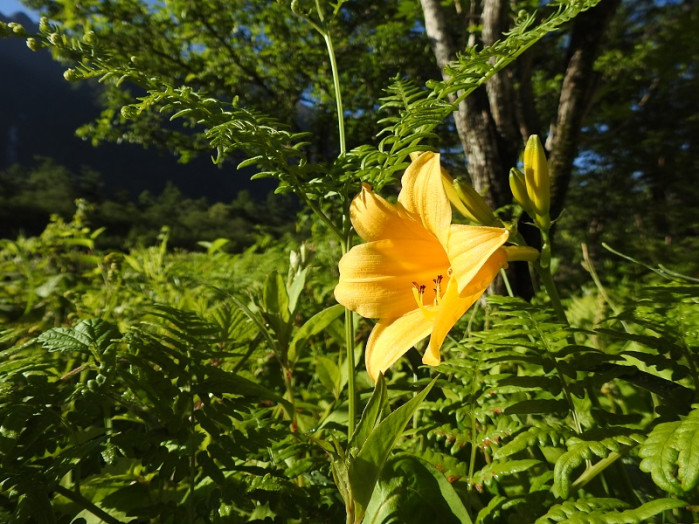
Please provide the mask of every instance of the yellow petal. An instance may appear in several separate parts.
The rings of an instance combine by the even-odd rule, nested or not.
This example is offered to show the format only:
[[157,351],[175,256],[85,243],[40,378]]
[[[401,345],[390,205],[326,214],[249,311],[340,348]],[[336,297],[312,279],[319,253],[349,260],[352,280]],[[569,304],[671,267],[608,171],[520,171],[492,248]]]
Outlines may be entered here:
[[[411,290],[414,282],[429,285],[438,274],[446,275],[450,263],[441,245],[434,237],[429,240],[409,239],[393,239],[381,240],[355,246],[343,256],[339,263],[340,277],[339,282],[335,289],[335,298],[341,304],[367,318],[391,318],[398,317],[417,307]],[[426,298],[431,299],[430,294]]]
[[360,237],[366,242],[390,238],[429,238],[429,233],[417,220],[373,192],[368,185],[363,184],[362,190],[353,200],[350,207],[350,218],[355,230]]
[[420,310],[416,309],[397,319],[382,319],[375,326],[368,340],[365,352],[365,362],[367,371],[372,380],[376,381],[378,374],[384,372],[414,345],[429,335],[433,324],[426,318]]
[[452,276],[458,283],[458,290],[461,294],[489,258],[495,252],[507,241],[509,234],[507,229],[481,226],[459,225],[451,225],[447,248],[452,270]]
[[417,216],[426,229],[432,232],[445,246],[448,235],[448,230],[452,218],[450,204],[443,186],[439,155],[434,153],[426,152],[413,161],[404,174],[401,181],[402,187],[398,197],[398,203],[411,214]]
[[438,365],[440,361],[440,350],[448,333],[456,323],[476,301],[495,278],[500,270],[506,264],[507,259],[503,250],[499,249],[485,262],[463,293],[459,294],[454,279],[451,280],[442,299],[438,312],[435,318],[432,333],[428,347],[423,357],[423,363],[429,365]]

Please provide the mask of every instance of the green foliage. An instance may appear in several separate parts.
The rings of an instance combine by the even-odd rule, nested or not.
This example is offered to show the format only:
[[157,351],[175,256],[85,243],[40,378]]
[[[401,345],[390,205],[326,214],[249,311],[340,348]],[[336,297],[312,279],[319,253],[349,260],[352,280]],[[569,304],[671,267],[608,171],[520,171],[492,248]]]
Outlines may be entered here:
[[25,168],[17,165],[0,172],[0,233],[6,238],[15,238],[18,234],[37,235],[42,232],[48,219],[55,214],[68,221],[75,211],[75,200],[80,199],[88,201],[83,221],[96,229],[105,228],[97,243],[105,249],[149,245],[156,241],[160,227],[169,226],[169,243],[174,247],[195,249],[198,242],[226,238],[226,251],[240,251],[253,245],[262,233],[276,238],[295,232],[291,220],[296,212],[294,198],[288,194],[263,201],[255,200],[248,191],[242,190],[229,203],[219,202],[211,205],[203,198],[196,199],[188,198],[173,185],[169,183],[158,196],[144,190],[135,202],[123,194],[108,195],[102,188],[99,174],[86,170],[76,174],[45,159],[37,167]]
[[[522,13],[512,33],[490,47],[466,50],[449,68],[450,80],[430,83],[398,77],[382,102],[386,114],[378,145],[367,140],[347,151],[340,124],[340,154],[335,161],[313,149],[323,125],[302,133],[290,120],[291,108],[307,89],[325,43],[334,64],[333,42],[349,46],[367,33],[360,17],[388,12],[399,23],[374,37],[381,42],[414,19],[414,7],[400,1],[395,8],[360,2],[229,3],[170,0],[156,4],[67,0],[57,5],[61,27],[44,20],[30,45],[49,48],[72,64],[68,79],[99,78],[110,87],[103,119],[84,133],[96,140],[120,138],[148,144],[159,141],[186,159],[212,147],[221,159],[234,159],[277,181],[280,192],[292,190],[312,213],[308,243],[278,242],[263,234],[243,253],[228,253],[226,235],[199,239],[205,252],[171,252],[171,228],[163,227],[154,242],[117,252],[102,252],[97,241],[102,231],[88,228],[84,201],[70,223],[56,216],[40,236],[0,243],[0,315],[8,327],[0,336],[0,513],[15,522],[49,522],[91,518],[112,522],[133,521],[334,522],[400,522],[433,518],[463,522],[696,522],[697,492],[697,349],[699,289],[694,278],[665,269],[649,275],[641,266],[622,263],[645,278],[641,283],[616,282],[608,293],[590,265],[595,287],[561,303],[546,264],[534,263],[546,289],[531,301],[493,296],[452,331],[436,378],[411,353],[373,386],[366,374],[354,368],[360,350],[351,315],[331,302],[338,254],[352,247],[348,205],[361,180],[379,188],[393,182],[411,152],[430,147],[457,104],[534,44],[597,1],[555,3],[547,18]],[[338,76],[322,75],[311,92],[321,106],[340,97]],[[172,189],[159,199],[143,198],[156,220],[183,204]],[[355,427],[356,403],[366,404]]]
[[651,474],[654,482],[662,489],[670,493],[680,496],[696,489],[699,479],[699,451],[696,446],[699,441],[699,410],[695,409],[683,420],[658,424],[651,432],[639,451],[639,456],[643,459],[640,465],[641,470]]

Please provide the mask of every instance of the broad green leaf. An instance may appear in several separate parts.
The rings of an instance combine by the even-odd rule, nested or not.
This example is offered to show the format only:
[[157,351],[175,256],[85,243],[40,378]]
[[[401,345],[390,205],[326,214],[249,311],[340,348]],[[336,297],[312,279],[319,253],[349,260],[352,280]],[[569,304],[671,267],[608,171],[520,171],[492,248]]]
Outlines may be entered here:
[[114,343],[114,339],[120,338],[120,334],[114,325],[101,319],[88,319],[80,322],[73,328],[54,328],[43,333],[36,339],[42,344],[44,348],[51,352],[58,351],[76,351],[81,352],[94,351],[95,358],[99,359]]
[[289,311],[289,298],[284,281],[278,272],[274,271],[266,278],[263,295],[263,299],[266,312],[278,316],[281,321],[285,323],[289,321],[290,316]]
[[288,288],[288,308],[290,313],[293,314],[296,309],[298,299],[305,285],[306,277],[308,268],[303,268],[295,274]]
[[382,410],[386,401],[386,386],[384,374],[380,374],[372,394],[363,411],[354,433],[351,437],[349,447],[361,448],[363,446],[371,432],[379,421]]
[[197,242],[197,244],[207,249],[207,254],[212,255],[222,250],[222,248],[230,242],[230,240],[225,238],[218,238],[215,240],[210,242],[208,241],[201,241]]
[[280,348],[285,351],[288,343],[291,327],[290,322],[289,299],[284,281],[280,275],[274,270],[266,279],[263,294],[263,302],[264,308],[263,315],[274,331],[279,342]]
[[340,369],[335,361],[323,355],[319,355],[315,357],[316,363],[316,371],[318,378],[325,388],[337,398],[338,398],[341,391],[340,385],[341,375]]
[[305,343],[308,338],[319,333],[324,329],[344,312],[344,307],[338,304],[336,304],[317,313],[305,322],[303,326],[296,331],[290,343],[288,357],[291,362],[296,361],[299,357],[299,353],[301,348]]
[[399,455],[388,462],[373,494],[363,521],[364,524],[376,524],[386,522],[431,522],[468,524],[472,522],[466,508],[451,484],[447,480],[444,475],[428,462],[412,455]]
[[351,461],[349,469],[349,479],[355,506],[355,522],[360,522],[372,495],[375,486],[390,452],[415,412],[436,382],[436,377],[419,394],[389,415],[374,428],[356,456]]

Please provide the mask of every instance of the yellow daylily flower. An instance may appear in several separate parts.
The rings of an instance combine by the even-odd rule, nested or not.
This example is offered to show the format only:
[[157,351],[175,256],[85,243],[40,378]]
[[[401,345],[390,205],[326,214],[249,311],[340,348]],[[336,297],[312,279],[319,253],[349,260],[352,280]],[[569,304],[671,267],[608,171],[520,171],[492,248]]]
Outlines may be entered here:
[[427,152],[415,159],[404,173],[397,204],[393,205],[375,193],[366,184],[351,204],[350,217],[355,230],[365,243],[355,246],[339,262],[340,278],[335,290],[335,297],[339,303],[366,318],[379,319],[366,343],[365,358],[367,371],[374,381],[406,352],[421,340],[430,336],[429,345],[423,357],[423,363],[436,366],[440,361],[440,349],[449,331],[457,321],[481,295],[508,260],[503,247],[509,233],[504,228],[451,224],[451,208],[443,186],[439,155]]

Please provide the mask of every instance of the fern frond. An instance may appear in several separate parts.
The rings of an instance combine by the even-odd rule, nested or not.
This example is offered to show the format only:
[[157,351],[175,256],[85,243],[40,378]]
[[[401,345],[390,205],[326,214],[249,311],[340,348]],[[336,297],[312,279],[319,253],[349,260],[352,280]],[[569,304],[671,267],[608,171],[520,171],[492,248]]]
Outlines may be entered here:
[[584,462],[596,458],[604,458],[613,453],[622,453],[644,441],[645,436],[628,428],[622,427],[610,427],[603,430],[596,430],[587,432],[579,436],[573,436],[566,443],[568,451],[559,457],[554,468],[554,488],[560,497],[567,498],[572,485],[571,476],[576,469]]
[[[536,520],[536,524],[564,523],[569,524],[641,524],[662,512],[686,506],[685,502],[676,499],[666,498],[654,500],[634,509],[626,509],[628,504],[617,499],[608,499],[595,498],[575,501],[567,501],[551,508],[547,514]],[[623,508],[625,511],[616,511]]]
[[683,420],[658,424],[651,432],[640,448],[639,455],[642,459],[640,469],[646,473],[650,473],[654,482],[662,489],[670,493],[680,495],[695,489],[699,483],[699,405]]
[[498,481],[501,477],[505,477],[528,471],[533,468],[542,464],[541,461],[534,459],[523,459],[519,460],[510,460],[502,462],[492,462],[477,472],[472,478],[472,484],[478,486],[488,485],[491,481]]
[[517,435],[509,442],[497,450],[494,454],[494,458],[500,460],[520,452],[527,450],[536,445],[544,447],[548,446],[561,447],[571,437],[573,433],[571,429],[565,426],[559,425],[535,425]]

